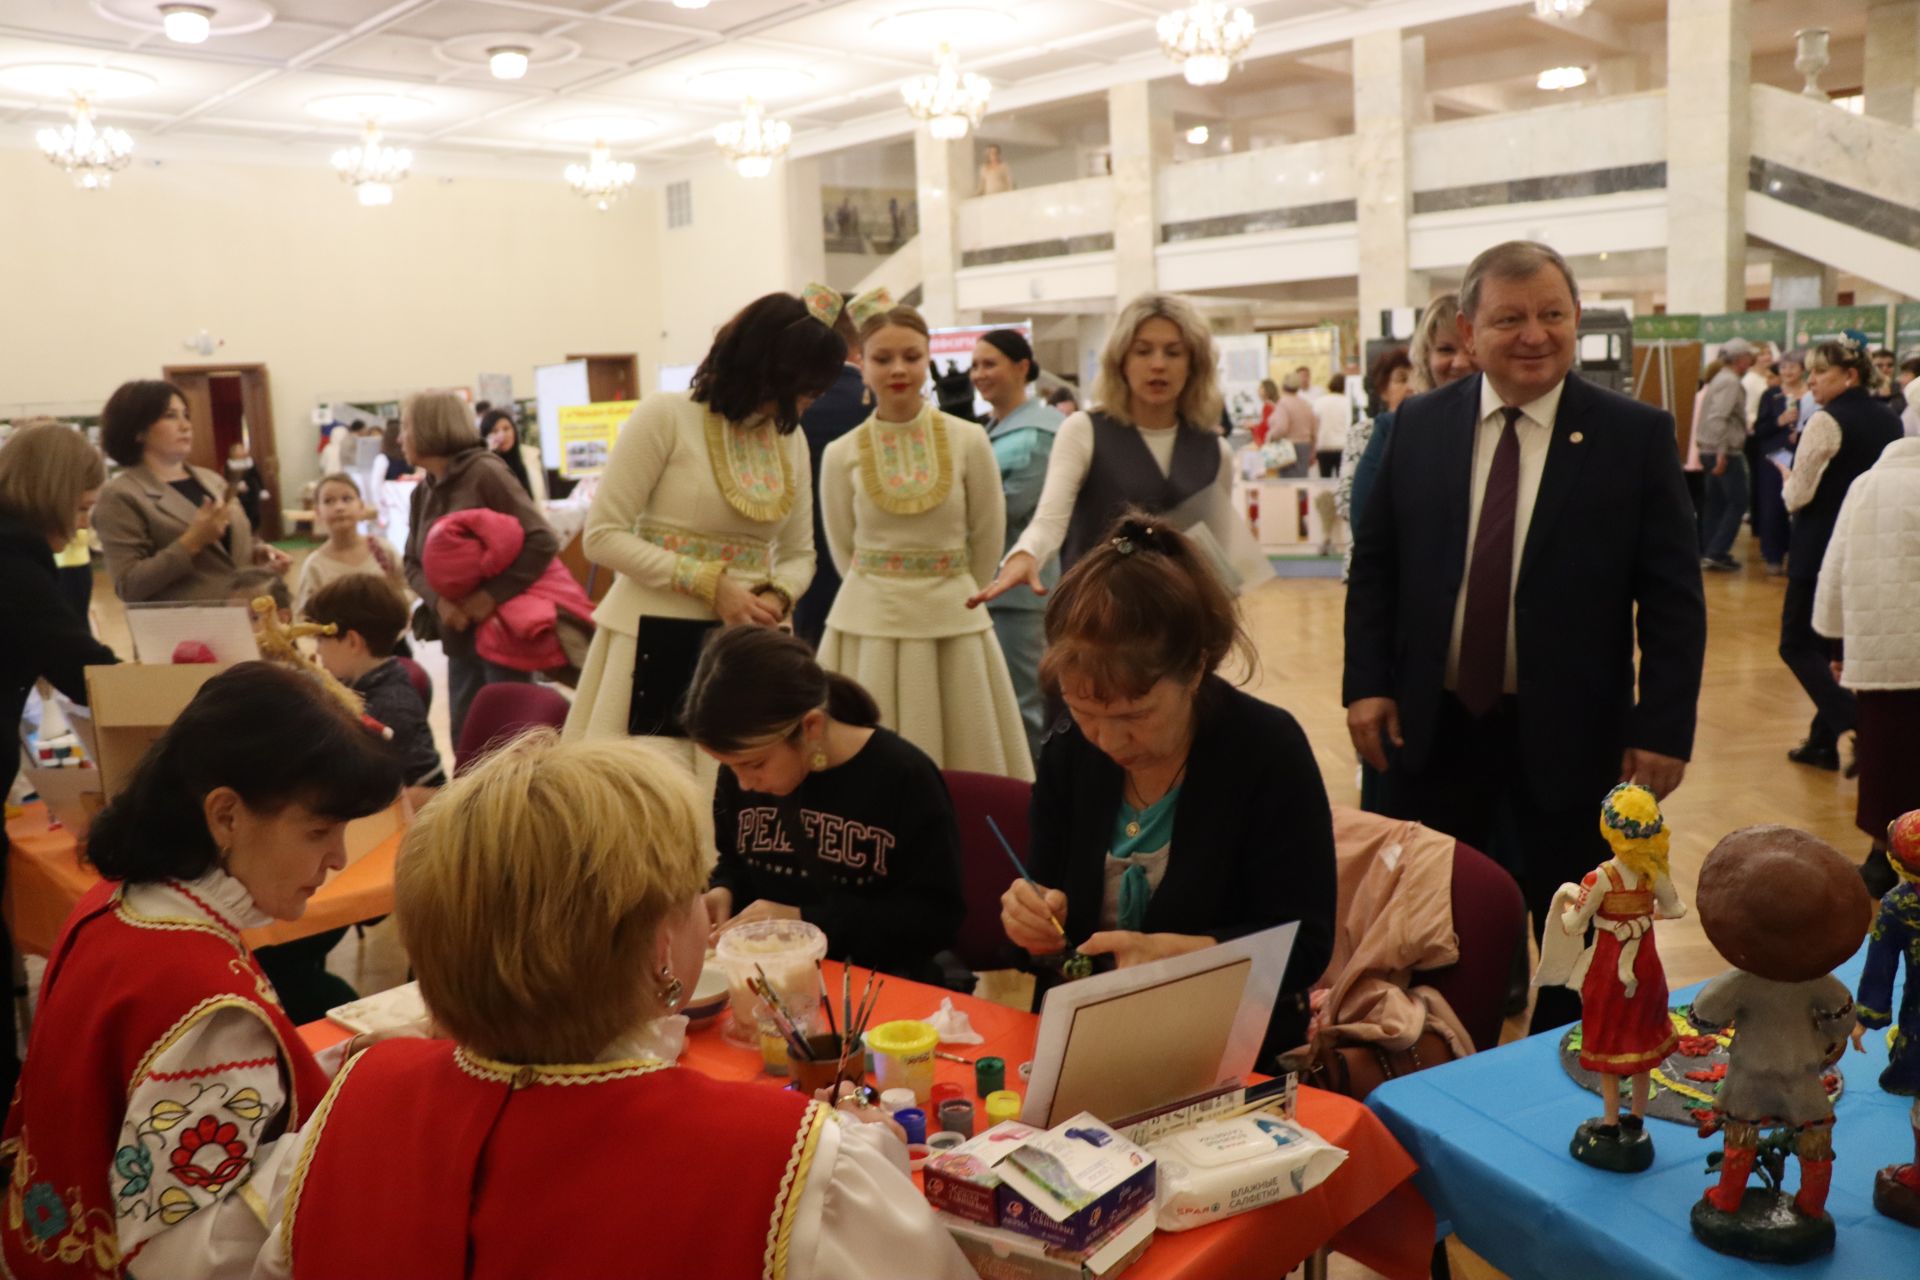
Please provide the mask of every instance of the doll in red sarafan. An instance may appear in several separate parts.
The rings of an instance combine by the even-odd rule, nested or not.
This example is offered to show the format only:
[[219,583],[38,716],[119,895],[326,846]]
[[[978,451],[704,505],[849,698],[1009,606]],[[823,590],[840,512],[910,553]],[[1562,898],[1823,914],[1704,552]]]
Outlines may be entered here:
[[[1615,856],[1584,877],[1580,885],[1566,884],[1555,894],[1534,986],[1563,985],[1580,990],[1583,1004],[1581,1066],[1599,1075],[1604,1114],[1580,1124],[1569,1149],[1576,1160],[1614,1172],[1643,1172],[1653,1161],[1653,1144],[1643,1125],[1653,1071],[1676,1047],[1676,1034],[1668,1010],[1668,987],[1655,944],[1653,925],[1657,918],[1676,919],[1686,914],[1668,874],[1670,836],[1653,792],[1637,784],[1620,784],[1603,801],[1599,827]],[[1630,1114],[1620,1115],[1621,1080],[1631,1081]],[[1590,926],[1595,937],[1591,946],[1580,947]]]

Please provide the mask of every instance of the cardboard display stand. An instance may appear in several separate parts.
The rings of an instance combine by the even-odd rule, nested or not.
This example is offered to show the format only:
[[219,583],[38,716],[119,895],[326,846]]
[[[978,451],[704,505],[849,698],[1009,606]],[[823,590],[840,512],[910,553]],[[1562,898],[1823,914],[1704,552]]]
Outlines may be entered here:
[[220,664],[153,665],[129,663],[85,668],[97,752],[96,763],[105,800],[109,800],[124,788],[147,748],[163,734],[207,681],[228,668]]

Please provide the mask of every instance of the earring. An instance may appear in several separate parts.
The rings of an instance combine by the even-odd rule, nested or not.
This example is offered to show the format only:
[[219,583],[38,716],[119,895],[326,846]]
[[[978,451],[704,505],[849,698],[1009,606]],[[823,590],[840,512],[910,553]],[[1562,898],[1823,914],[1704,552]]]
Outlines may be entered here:
[[685,990],[684,983],[673,974],[669,965],[663,963],[656,976],[662,985],[656,994],[668,1014],[676,1013],[684,1002]]
[[808,763],[809,769],[814,772],[824,771],[828,766],[829,760],[823,746],[816,742],[811,745]]

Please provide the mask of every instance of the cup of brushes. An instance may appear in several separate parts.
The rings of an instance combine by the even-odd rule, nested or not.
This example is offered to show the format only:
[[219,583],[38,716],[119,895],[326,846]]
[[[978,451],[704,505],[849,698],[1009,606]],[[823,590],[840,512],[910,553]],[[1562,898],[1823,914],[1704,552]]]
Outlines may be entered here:
[[[856,1000],[850,967],[844,970],[839,1016],[832,1000],[824,991],[824,976],[817,1009],[796,1010],[761,971],[749,979],[755,994],[763,1001],[771,1026],[785,1049],[785,1067],[796,1089],[808,1093],[834,1088],[841,1080],[861,1084],[865,1074],[864,1035],[884,980],[870,971]],[[825,1032],[814,1030],[824,1022]]]

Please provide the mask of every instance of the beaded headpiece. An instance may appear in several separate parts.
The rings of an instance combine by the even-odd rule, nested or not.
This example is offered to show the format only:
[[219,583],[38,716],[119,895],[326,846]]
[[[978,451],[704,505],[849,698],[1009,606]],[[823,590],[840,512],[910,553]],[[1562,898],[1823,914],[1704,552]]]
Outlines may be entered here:
[[836,290],[820,283],[810,283],[801,292],[800,297],[811,316],[831,329],[837,320],[844,304],[843,295]]
[[[1664,829],[1664,818],[1660,814],[1651,790],[1634,783],[1621,783],[1612,789],[1603,802],[1602,819],[1603,825],[1631,840],[1645,840],[1657,835]],[[1634,818],[1623,811],[1619,801],[1632,792],[1644,795],[1654,808],[1654,817],[1644,820]]]
[[1920,879],[1920,810],[1913,810],[1902,815],[1889,825],[1887,836],[1887,856],[1894,869],[1908,879]]
[[863,329],[868,321],[893,309],[895,304],[890,292],[884,287],[877,287],[854,297],[847,305],[849,315],[857,329]]
[[1868,339],[1864,332],[1854,329],[1846,329],[1834,340],[1851,355],[1856,355],[1864,353],[1868,345]]

